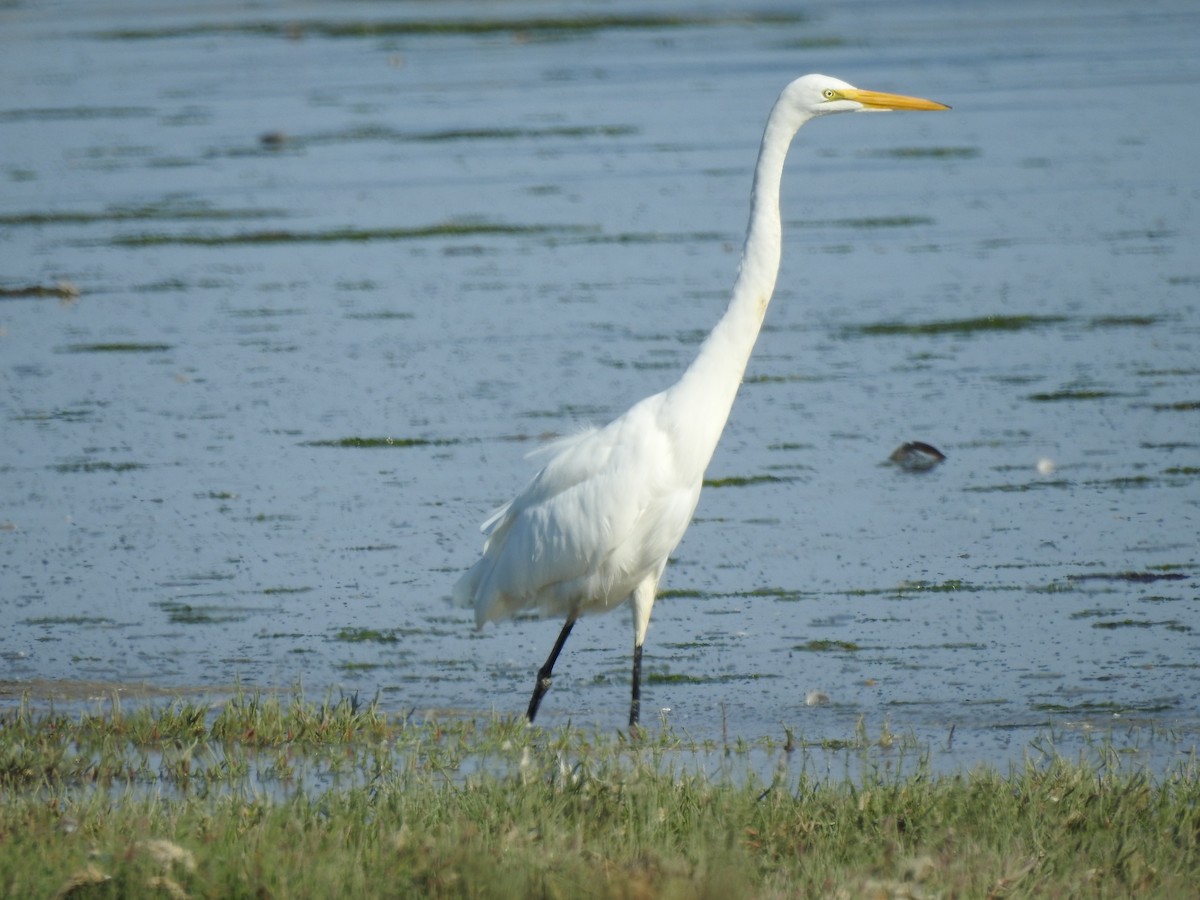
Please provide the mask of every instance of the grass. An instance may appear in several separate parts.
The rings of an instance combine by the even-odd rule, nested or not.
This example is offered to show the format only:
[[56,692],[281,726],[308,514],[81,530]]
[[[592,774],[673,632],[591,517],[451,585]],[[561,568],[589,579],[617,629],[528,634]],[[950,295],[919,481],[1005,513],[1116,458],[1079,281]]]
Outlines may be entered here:
[[[303,698],[238,694],[214,706],[186,700],[125,710],[117,699],[77,718],[34,710],[26,700],[0,714],[0,893],[8,896],[435,897],[1187,896],[1200,878],[1200,786],[1194,760],[1158,778],[1124,764],[1109,744],[1097,743],[1085,759],[1067,760],[1034,745],[1025,763],[1003,774],[989,768],[936,776],[921,758],[902,766],[861,728],[845,752],[857,760],[856,774],[838,779],[809,773],[803,741],[697,744],[667,729],[635,736],[572,729],[546,730],[499,718],[413,721],[350,698],[311,704]],[[754,752],[779,759],[769,783],[744,762]]]

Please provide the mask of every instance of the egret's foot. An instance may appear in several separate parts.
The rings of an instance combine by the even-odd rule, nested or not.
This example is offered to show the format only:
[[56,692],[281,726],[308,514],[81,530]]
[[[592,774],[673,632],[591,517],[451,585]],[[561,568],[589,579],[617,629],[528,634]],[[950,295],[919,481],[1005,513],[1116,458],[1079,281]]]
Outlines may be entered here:
[[527,720],[531,725],[534,721],[541,701],[552,685],[552,677],[544,672],[540,672],[526,715]]
[[552,673],[554,665],[573,627],[575,620],[574,616],[567,619],[548,658],[539,671],[533,694],[526,715],[528,722],[532,724],[535,718],[542,699],[552,685]]

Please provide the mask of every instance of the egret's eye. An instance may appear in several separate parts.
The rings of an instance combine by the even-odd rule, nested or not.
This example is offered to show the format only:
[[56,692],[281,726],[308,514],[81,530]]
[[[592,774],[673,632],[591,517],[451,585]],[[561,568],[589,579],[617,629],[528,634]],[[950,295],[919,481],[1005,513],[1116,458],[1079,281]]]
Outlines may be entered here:
[[826,89],[823,91],[823,95],[826,100],[832,100],[837,99],[838,95],[836,91],[832,89]]

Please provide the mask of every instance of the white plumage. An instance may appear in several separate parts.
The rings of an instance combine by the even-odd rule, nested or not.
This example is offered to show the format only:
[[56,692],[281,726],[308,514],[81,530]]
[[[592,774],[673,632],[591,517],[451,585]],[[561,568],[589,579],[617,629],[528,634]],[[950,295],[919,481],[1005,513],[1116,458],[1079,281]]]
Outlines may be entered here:
[[750,219],[741,263],[728,308],[678,382],[662,392],[646,398],[607,425],[564,438],[534,454],[548,460],[524,490],[484,522],[485,542],[482,558],[459,579],[452,592],[456,603],[474,608],[478,627],[529,608],[566,618],[563,630],[540,672],[526,716],[532,722],[551,679],[553,665],[579,615],[609,610],[631,599],[635,624],[630,726],[639,718],[641,653],[657,588],[668,558],[685,533],[699,499],[703,476],[725,425],[775,286],[781,251],[779,196],[784,161],[794,133],[811,118],[828,113],[888,109],[946,109],[943,105],[911,97],[862,91],[829,76],[807,75],[787,85],[769,114],[753,180]]

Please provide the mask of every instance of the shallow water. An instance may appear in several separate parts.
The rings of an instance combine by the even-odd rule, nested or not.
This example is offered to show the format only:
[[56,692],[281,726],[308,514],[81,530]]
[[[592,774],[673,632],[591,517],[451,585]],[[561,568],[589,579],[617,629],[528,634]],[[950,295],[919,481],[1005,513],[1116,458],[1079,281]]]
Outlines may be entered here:
[[[520,712],[560,623],[527,621],[476,632],[444,596],[480,548],[477,524],[533,474],[524,455],[546,437],[605,420],[674,380],[722,309],[738,260],[749,178],[766,110],[788,79],[811,70],[951,103],[952,114],[844,117],[803,130],[784,178],[785,257],[778,290],[693,525],[669,567],[648,640],[645,710],[695,734],[851,739],[858,723],[914,735],[959,762],[1008,760],[1048,727],[1069,734],[1127,724],[1178,753],[1194,744],[1200,693],[1197,513],[1200,502],[1200,218],[1194,169],[1197,10],[1189,3],[972,6],[932,2],[761,6],[745,17],[705,3],[676,20],[672,3],[248,4],[192,13],[143,3],[6,4],[0,12],[0,422],[0,680],[10,692],[45,680],[219,689],[230,684],[376,693],[393,709]],[[542,716],[622,726],[628,700],[629,620],[623,613],[583,621],[567,646]],[[949,458],[922,474],[885,464],[898,444],[929,441]]]

